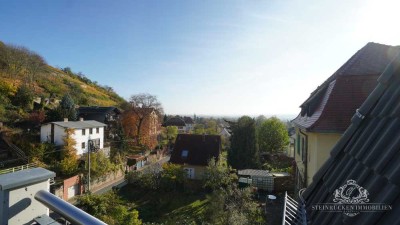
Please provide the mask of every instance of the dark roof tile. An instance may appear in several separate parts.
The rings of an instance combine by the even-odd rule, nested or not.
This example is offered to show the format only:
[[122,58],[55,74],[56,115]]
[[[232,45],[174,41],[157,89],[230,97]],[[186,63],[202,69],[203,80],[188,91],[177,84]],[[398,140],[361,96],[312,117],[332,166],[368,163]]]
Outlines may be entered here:
[[[208,165],[209,159],[210,161],[213,157],[218,160],[219,155],[221,150],[221,139],[220,135],[206,135],[184,134],[178,134],[173,151],[171,155],[170,161],[171,163],[180,164],[200,165],[204,166]],[[182,151],[187,150],[187,157],[183,157]]]
[[165,126],[186,126],[185,122],[182,118],[178,117],[173,117],[169,119],[162,125]]

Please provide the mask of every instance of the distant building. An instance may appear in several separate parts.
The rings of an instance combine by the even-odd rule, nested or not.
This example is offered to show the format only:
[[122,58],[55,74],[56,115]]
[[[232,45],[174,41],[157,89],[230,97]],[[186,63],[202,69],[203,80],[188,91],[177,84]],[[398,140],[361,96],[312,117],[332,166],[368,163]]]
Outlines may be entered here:
[[300,189],[309,185],[315,173],[325,162],[329,157],[331,151],[351,122],[352,116],[370,94],[377,84],[377,79],[387,66],[400,51],[400,47],[391,46],[374,43],[369,43],[354,55],[340,68],[314,91],[311,95],[301,106],[301,112],[293,121],[296,130],[295,159],[297,168],[296,175],[296,186]]
[[107,125],[93,120],[83,121],[69,121],[66,119],[62,122],[53,122],[42,125],[40,134],[41,142],[46,142],[55,144],[56,146],[60,146],[64,145],[64,140],[63,140],[66,136],[66,129],[70,128],[74,130],[72,137],[76,142],[75,148],[77,151],[77,155],[81,155],[88,152],[89,146],[89,140],[91,140],[96,148],[102,149],[106,155],[109,155],[109,148],[104,150],[104,129]]
[[192,132],[194,128],[194,124],[195,124],[192,118],[190,117],[185,117],[187,116],[183,117],[183,119],[185,123],[186,133],[188,133]]
[[178,132],[181,133],[186,133],[186,124],[184,120],[180,117],[177,116],[175,117],[170,118],[162,125],[166,127],[171,126],[176,126],[178,128]]
[[181,133],[189,133],[193,131],[194,127],[194,122],[192,118],[190,117],[184,117],[177,116],[170,118],[162,125],[165,127],[171,126],[175,126],[178,128],[178,132]]
[[228,139],[229,137],[230,139],[231,134],[228,130],[228,129],[224,127],[224,128],[221,129],[220,135]]
[[219,155],[221,151],[221,137],[218,135],[206,135],[184,134],[178,134],[175,142],[175,146],[172,152],[170,160],[171,163],[183,165],[184,168],[187,172],[188,178],[193,179],[201,179],[204,177],[204,173],[209,161],[213,158],[217,160],[219,159]]

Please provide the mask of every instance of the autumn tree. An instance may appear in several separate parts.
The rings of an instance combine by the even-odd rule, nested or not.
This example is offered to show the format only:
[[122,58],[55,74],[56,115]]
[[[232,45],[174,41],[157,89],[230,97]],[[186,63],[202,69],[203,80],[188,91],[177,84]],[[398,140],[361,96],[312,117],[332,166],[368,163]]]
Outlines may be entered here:
[[258,138],[260,149],[260,151],[269,153],[273,153],[282,152],[289,143],[289,139],[288,132],[284,123],[274,116],[262,122],[258,130]]
[[78,169],[78,164],[77,151],[75,147],[76,146],[76,142],[72,137],[75,131],[74,129],[69,128],[64,131],[66,135],[63,139],[64,143],[63,150],[61,155],[62,159],[60,163],[60,167],[61,171],[64,175],[73,175]]
[[45,111],[43,110],[36,110],[38,111],[34,111],[30,113],[29,117],[29,121],[36,126],[38,126],[42,123],[44,122],[45,118]]
[[[146,120],[149,120],[149,126],[152,127],[152,122],[150,117],[153,111],[156,113],[157,117],[161,119],[161,116],[163,112],[162,105],[158,100],[156,96],[148,94],[139,94],[137,95],[132,95],[129,101],[130,105],[130,109],[126,112],[125,116],[130,118],[126,119],[130,124],[124,124],[124,129],[136,139],[138,145],[141,145],[144,138],[142,136],[143,127]],[[132,130],[132,125],[133,127],[134,130]]]

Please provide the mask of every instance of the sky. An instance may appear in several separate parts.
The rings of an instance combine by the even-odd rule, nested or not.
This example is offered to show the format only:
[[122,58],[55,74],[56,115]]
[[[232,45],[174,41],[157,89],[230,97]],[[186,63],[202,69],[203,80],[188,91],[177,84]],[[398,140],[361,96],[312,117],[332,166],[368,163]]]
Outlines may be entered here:
[[43,56],[50,65],[57,67],[69,67],[75,72],[80,72],[101,84],[113,87],[116,92],[127,100],[133,94],[148,93],[157,96],[167,114],[228,115],[295,115],[300,111],[299,107],[307,98],[313,90],[332,74],[358,50],[370,42],[392,45],[400,45],[399,12],[400,2],[395,0],[344,0],[328,1],[266,0],[262,1],[240,0],[181,0],[177,1],[85,0],[78,1],[66,0],[0,0],[0,40],[8,44],[25,46]]

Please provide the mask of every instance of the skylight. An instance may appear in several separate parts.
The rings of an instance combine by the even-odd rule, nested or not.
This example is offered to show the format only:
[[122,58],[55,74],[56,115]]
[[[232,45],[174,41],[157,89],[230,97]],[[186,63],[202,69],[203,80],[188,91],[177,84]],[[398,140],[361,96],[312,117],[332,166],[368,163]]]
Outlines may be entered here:
[[185,158],[188,156],[189,151],[187,150],[183,150],[181,156]]

